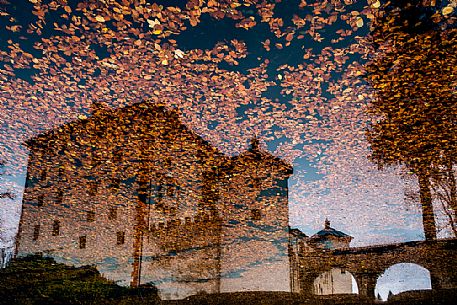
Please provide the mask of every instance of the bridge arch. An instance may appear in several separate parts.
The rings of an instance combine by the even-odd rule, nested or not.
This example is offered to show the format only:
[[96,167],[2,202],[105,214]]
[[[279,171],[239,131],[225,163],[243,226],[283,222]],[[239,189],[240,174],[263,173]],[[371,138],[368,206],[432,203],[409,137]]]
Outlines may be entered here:
[[403,262],[401,263],[396,263],[386,268],[382,274],[377,279],[374,294],[375,292],[375,297],[379,298],[384,301],[387,300],[390,294],[396,294],[407,291],[432,289],[432,283],[431,272],[426,268],[420,264],[416,263]]
[[353,274],[349,271],[343,268],[334,267],[321,273],[314,279],[313,286],[313,294],[318,295],[350,294],[358,294],[358,287],[357,282]]

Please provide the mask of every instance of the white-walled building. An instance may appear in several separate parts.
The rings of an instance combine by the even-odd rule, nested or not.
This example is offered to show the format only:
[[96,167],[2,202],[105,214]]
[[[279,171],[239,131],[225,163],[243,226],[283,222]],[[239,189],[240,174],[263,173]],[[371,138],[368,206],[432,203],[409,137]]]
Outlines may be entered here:
[[25,193],[16,251],[21,256],[33,253],[40,253],[54,257],[57,261],[77,265],[94,264],[105,277],[124,285],[138,286],[148,284],[156,285],[162,299],[179,299],[201,292],[211,293],[241,291],[290,291],[290,278],[288,212],[288,179],[292,172],[290,165],[262,150],[256,138],[252,141],[250,149],[236,157],[227,157],[182,124],[177,113],[147,102],[116,110],[97,109],[92,116],[62,126],[27,142],[30,152]]

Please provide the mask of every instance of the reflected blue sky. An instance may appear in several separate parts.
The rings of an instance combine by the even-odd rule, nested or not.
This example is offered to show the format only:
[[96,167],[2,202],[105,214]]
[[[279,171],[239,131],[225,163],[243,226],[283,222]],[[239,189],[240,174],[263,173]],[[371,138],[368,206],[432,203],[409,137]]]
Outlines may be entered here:
[[407,291],[422,290],[428,290],[432,289],[431,284],[430,272],[426,269],[416,264],[403,263],[401,264],[397,264],[387,269],[378,279],[375,291],[376,296],[379,295],[383,301],[387,300],[390,292],[394,295]]

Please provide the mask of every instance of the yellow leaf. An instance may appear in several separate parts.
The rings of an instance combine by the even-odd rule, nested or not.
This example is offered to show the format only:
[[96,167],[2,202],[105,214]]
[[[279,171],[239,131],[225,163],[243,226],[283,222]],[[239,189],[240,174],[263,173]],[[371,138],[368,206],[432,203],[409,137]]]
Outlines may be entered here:
[[454,8],[452,6],[448,5],[449,6],[444,7],[442,11],[442,14],[446,16],[447,15],[451,14],[453,12]]
[[178,49],[177,48],[174,52],[175,54],[175,58],[183,58],[184,56],[184,52],[182,50]]
[[158,35],[162,33],[162,30],[160,29],[156,29],[158,30],[154,30],[153,33],[153,34]]
[[96,21],[101,22],[105,22],[105,20],[103,16],[98,16],[100,15],[96,16],[95,20],[96,18]]
[[155,25],[159,25],[160,23],[161,22],[157,19],[152,20],[148,19],[147,20],[148,24],[150,28],[154,28]]
[[356,22],[357,27],[362,27],[364,25],[364,21],[363,21],[362,17],[357,17]]

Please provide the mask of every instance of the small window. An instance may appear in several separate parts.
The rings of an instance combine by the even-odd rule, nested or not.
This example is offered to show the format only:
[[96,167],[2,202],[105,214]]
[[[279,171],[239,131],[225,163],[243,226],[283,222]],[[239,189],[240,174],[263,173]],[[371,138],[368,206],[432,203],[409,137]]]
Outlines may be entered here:
[[117,218],[117,207],[111,207],[109,208],[108,219],[111,220],[116,220]]
[[262,179],[257,177],[253,179],[253,187],[254,189],[258,189],[260,188],[262,183]]
[[345,269],[341,269],[341,274],[346,274],[346,270]]
[[34,241],[38,240],[40,231],[40,224],[38,224],[34,226],[33,237],[33,241]]
[[123,157],[123,152],[119,149],[117,149],[113,151],[113,162],[121,162]]
[[256,221],[261,220],[261,213],[259,209],[252,209],[251,212],[251,219]]
[[59,181],[62,181],[63,179],[64,174],[64,170],[63,167],[60,166],[58,169],[58,175]]
[[44,194],[42,194],[38,196],[37,204],[39,207],[43,206],[44,202]]
[[117,193],[119,191],[120,187],[121,179],[116,177],[117,178],[113,178],[110,184],[110,188],[112,193]]
[[57,194],[57,203],[60,204],[63,202],[63,194],[64,196],[63,190],[59,190]]
[[79,239],[79,248],[81,249],[85,249],[86,247],[86,240],[87,242],[86,236],[80,236]]
[[196,156],[199,162],[203,162],[205,158],[205,154],[203,150],[199,149],[198,149],[196,153]]
[[88,194],[91,196],[95,196],[97,192],[97,185],[96,181],[89,181],[88,186]]
[[121,245],[124,244],[125,240],[125,232],[123,231],[118,231],[117,234],[117,245]]
[[53,236],[57,236],[60,235],[60,222],[59,220],[55,220],[53,224],[53,228],[52,233]]
[[165,192],[166,188],[162,185],[158,185],[157,188],[157,198],[161,199],[162,198],[165,196]]
[[95,221],[95,212],[93,211],[87,211],[87,219],[86,217],[87,222],[91,222]]
[[168,184],[167,186],[166,184],[166,196],[170,198],[174,198],[176,195],[176,186],[172,184]]

